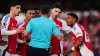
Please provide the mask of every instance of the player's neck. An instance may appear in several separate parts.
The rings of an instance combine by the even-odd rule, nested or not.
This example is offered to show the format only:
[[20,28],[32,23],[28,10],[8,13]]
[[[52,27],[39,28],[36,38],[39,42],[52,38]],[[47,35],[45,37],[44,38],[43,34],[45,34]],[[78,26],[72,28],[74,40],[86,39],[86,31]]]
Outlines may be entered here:
[[73,23],[73,25],[71,25],[71,28],[73,28],[73,27],[76,23],[77,22]]
[[50,15],[50,19],[53,20],[57,19],[57,17],[51,16]]
[[53,19],[54,20],[58,18],[58,16],[55,16],[51,14],[51,16]]
[[11,11],[9,14],[10,17],[15,18],[15,16]]

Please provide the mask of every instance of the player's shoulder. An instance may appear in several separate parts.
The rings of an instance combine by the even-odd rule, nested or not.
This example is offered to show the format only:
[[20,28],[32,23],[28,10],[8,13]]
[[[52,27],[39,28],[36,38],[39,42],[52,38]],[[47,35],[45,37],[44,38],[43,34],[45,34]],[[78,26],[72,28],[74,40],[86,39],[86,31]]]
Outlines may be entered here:
[[82,30],[82,25],[81,25],[77,23],[76,22],[74,26],[73,27],[74,32],[75,31],[80,30]]
[[61,21],[57,19],[58,22],[62,24],[62,21]]
[[62,23],[66,23],[67,22],[63,19],[59,18],[57,18],[58,21]]
[[10,17],[8,14],[4,16],[2,20],[7,21]]
[[81,24],[77,23],[78,27],[82,30],[86,30],[85,29]]
[[23,20],[19,22],[17,26],[18,26],[18,27],[24,23],[24,20]]

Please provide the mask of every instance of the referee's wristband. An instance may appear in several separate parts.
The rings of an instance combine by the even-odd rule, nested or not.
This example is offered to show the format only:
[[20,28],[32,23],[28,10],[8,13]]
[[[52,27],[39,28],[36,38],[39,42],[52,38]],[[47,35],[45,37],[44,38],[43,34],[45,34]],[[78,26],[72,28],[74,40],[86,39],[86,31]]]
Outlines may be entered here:
[[73,47],[70,49],[73,51],[76,49]]

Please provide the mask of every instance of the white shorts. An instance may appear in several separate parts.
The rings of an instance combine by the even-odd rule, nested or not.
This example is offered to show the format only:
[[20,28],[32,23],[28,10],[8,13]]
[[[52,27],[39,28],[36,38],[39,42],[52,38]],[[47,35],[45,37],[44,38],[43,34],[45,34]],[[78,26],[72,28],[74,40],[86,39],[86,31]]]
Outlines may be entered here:
[[6,51],[5,56],[20,56],[17,54],[10,54],[10,53]]
[[6,46],[0,46],[0,50],[2,50],[2,51],[6,49],[8,46],[9,45],[4,45]]
[[88,52],[84,54],[80,54],[83,56],[94,56],[93,52]]
[[63,56],[63,54],[58,54],[60,55],[56,54],[53,54],[49,56]]
[[0,55],[2,55],[4,51],[7,47],[9,45],[4,45],[6,46],[0,46]]
[[2,51],[0,49],[0,56],[2,56]]

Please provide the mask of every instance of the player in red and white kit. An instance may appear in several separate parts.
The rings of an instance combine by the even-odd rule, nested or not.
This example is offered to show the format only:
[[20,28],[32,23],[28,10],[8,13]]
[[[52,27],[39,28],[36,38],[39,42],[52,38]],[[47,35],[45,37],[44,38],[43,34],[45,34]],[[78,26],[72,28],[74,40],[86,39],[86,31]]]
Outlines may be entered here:
[[7,41],[2,40],[1,29],[1,18],[0,21],[0,56],[2,56],[3,49],[1,48],[6,45],[7,45]]
[[0,21],[0,45],[1,47],[3,40],[2,42],[1,30],[1,18]]
[[[51,47],[50,52],[50,56],[59,56],[61,53],[61,48],[60,43],[61,45],[60,40],[58,40],[56,36],[53,34],[52,33],[51,42]],[[50,19],[54,21],[59,29],[60,28],[62,27],[62,22],[57,19],[61,11],[60,4],[54,4],[51,8],[50,13],[51,11],[50,18]]]
[[[66,24],[66,22],[62,19],[60,19],[58,18],[61,12],[62,8],[60,3],[56,3],[52,5],[54,6],[51,7],[50,13],[51,11],[50,19],[54,21],[59,29],[59,30],[63,31],[62,30],[66,32],[67,33],[68,33],[72,30],[69,30],[72,28],[69,29]],[[55,37],[53,33],[51,40],[51,48],[50,52],[51,50],[50,56],[61,56],[63,53],[63,40],[57,40],[56,35]],[[62,33],[63,33],[63,32],[62,31]]]
[[[1,18],[0,21],[0,46],[3,46],[4,44],[2,40],[1,31]],[[2,50],[0,48],[0,56],[2,56]]]
[[92,48],[89,42],[89,38],[88,34],[82,25],[81,25],[77,23],[78,17],[76,14],[72,13],[68,13],[67,15],[68,15],[66,20],[68,25],[72,28],[72,39],[74,43],[74,45],[71,49],[67,50],[64,52],[64,56],[67,56],[69,53],[74,52],[74,56],[94,56],[92,49]]
[[[27,48],[28,50],[28,45],[26,41],[26,37],[23,36],[23,31],[21,34],[20,32],[18,39],[17,38],[18,42],[17,52],[19,56],[26,56]],[[22,27],[26,29],[26,27],[27,23],[23,21],[24,22],[20,22],[21,25],[18,27]]]
[[[21,10],[20,8],[21,8],[21,5],[20,2],[17,2],[17,1],[13,1],[9,4],[10,13],[4,16],[2,20],[1,34],[3,37],[2,38],[3,40],[8,41],[8,45],[5,46],[3,47],[5,51],[4,51],[2,56],[15,56],[16,55],[16,47],[17,47],[17,37],[18,37],[18,33],[23,32],[24,31],[24,28],[18,28],[18,26],[17,26],[17,21],[15,19],[16,16],[18,16]],[[0,47],[1,49],[3,49]],[[9,38],[7,39],[7,38]],[[7,47],[8,46],[8,47]],[[6,49],[7,48],[7,49]]]
[[[29,46],[28,45],[26,41],[28,37],[29,38],[31,37],[29,36],[25,37],[23,34],[23,32],[19,34],[19,38],[20,42],[18,45],[18,47],[17,51],[20,56],[26,56],[27,51]],[[25,19],[21,22],[19,23],[19,27],[22,27],[26,29],[26,26],[30,20],[30,19],[35,17],[38,16],[34,14],[38,12],[37,11],[32,9],[27,9],[26,13],[25,14]],[[35,13],[35,11],[36,11],[36,12]]]

